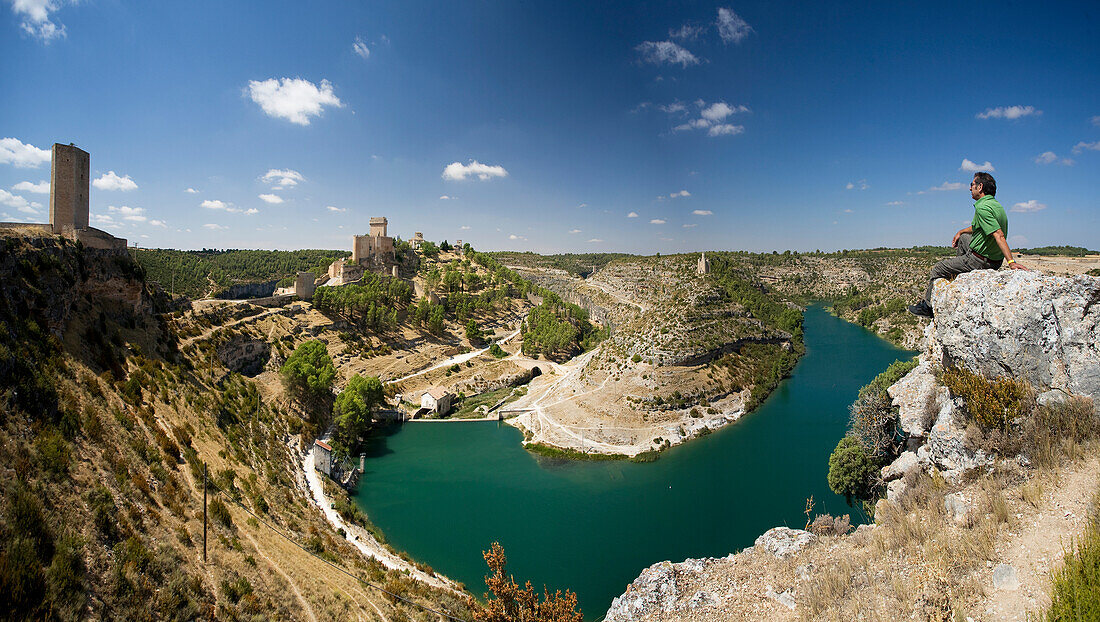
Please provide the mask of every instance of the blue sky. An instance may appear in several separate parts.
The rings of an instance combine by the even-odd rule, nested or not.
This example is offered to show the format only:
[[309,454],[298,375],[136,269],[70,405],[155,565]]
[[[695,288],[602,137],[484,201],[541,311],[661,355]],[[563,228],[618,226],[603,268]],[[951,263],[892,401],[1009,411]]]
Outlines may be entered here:
[[970,169],[993,170],[1000,200],[1010,211],[1010,241],[1014,247],[1064,243],[1100,248],[1100,10],[1089,4],[828,3],[400,2],[139,3],[116,0],[3,0],[0,17],[0,220],[45,221],[48,209],[49,147],[72,141],[92,154],[92,224],[144,246],[183,248],[350,248],[350,235],[367,231],[370,216],[388,216],[391,235],[467,241],[484,250],[675,252],[705,249],[804,250],[945,244],[971,218]]

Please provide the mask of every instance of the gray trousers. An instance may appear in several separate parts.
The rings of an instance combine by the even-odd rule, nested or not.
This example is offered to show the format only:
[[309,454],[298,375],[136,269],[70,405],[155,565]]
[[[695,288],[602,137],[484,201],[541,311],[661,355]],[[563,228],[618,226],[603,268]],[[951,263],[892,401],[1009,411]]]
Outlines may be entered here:
[[991,261],[978,256],[971,251],[970,246],[972,235],[965,233],[959,236],[956,248],[956,256],[939,261],[932,268],[924,299],[930,306],[933,286],[936,279],[943,278],[951,278],[957,275],[974,270],[985,269],[996,269],[1001,266],[1002,260]]

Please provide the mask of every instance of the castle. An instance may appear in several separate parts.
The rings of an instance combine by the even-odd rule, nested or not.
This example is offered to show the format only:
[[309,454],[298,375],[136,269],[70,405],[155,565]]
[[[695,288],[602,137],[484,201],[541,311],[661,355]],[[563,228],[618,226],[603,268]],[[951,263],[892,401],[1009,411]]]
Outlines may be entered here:
[[325,284],[331,286],[349,283],[360,279],[365,268],[391,274],[395,277],[400,276],[394,245],[394,238],[387,235],[388,220],[384,217],[372,217],[369,222],[370,229],[368,235],[354,235],[352,242],[352,255],[350,259],[337,259],[330,264],[328,271],[329,281]]
[[106,232],[89,226],[90,154],[74,145],[64,145],[55,143],[52,149],[50,197],[49,202],[49,223],[18,223],[10,222],[0,223],[0,227],[31,229],[40,233],[57,234],[81,243],[87,248],[124,250],[128,241],[113,236]]

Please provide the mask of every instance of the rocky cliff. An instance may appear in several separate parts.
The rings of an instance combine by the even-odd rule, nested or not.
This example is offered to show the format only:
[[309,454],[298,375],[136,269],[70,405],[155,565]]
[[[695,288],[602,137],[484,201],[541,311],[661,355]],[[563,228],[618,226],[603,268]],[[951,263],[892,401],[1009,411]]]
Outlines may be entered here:
[[[887,485],[887,498],[878,501],[875,524],[865,525],[849,535],[818,537],[805,531],[777,528],[760,537],[754,546],[727,557],[657,563],[644,571],[614,602],[605,617],[608,621],[663,620],[782,619],[860,611],[860,603],[886,601],[874,619],[887,610],[922,617],[945,609],[956,612],[982,606],[980,617],[998,609],[995,595],[1017,590],[1016,567],[993,560],[1012,561],[1021,548],[1012,538],[1043,519],[1025,515],[1040,509],[1042,500],[1023,503],[996,487],[1026,490],[1030,462],[1027,452],[1002,457],[975,447],[969,435],[965,401],[942,384],[938,375],[944,367],[960,367],[990,379],[1009,377],[1031,384],[1040,403],[1063,402],[1074,397],[1100,398],[1100,348],[1097,337],[1100,308],[1100,278],[1085,276],[1070,278],[1047,276],[1032,272],[978,271],[937,283],[932,300],[937,317],[925,330],[925,345],[917,366],[888,390],[896,408],[907,451],[881,471],[881,481]],[[1086,486],[1095,487],[1095,455],[1087,460]],[[1031,574],[1047,576],[1052,562],[1033,556],[1041,568]],[[973,469],[984,469],[982,478],[963,477]],[[1041,595],[1030,595],[1024,606],[1034,607]],[[956,586],[966,580],[976,587],[968,592]],[[1056,508],[1061,494],[1062,489],[1049,493]],[[939,563],[959,577],[944,578]],[[1019,525],[1009,530],[1016,509]],[[1073,511],[1064,511],[1066,522],[1072,523]]]

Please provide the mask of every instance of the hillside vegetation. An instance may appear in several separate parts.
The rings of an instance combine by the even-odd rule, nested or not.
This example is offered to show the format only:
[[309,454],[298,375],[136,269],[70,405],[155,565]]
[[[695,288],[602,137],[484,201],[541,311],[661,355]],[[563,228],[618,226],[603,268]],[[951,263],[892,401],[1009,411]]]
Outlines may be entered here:
[[[0,472],[0,602],[5,602],[1,615],[41,619],[333,619],[382,616],[392,620],[421,618],[424,606],[466,619],[472,618],[465,594],[429,585],[359,554],[320,514],[302,489],[298,445],[312,440],[297,435],[315,417],[264,384],[226,369],[217,361],[212,344],[177,349],[178,339],[158,311],[143,279],[143,269],[125,253],[86,251],[59,238],[4,238],[0,266]],[[204,478],[208,483],[207,561],[203,561]]]
[[333,260],[350,256],[349,251],[327,250],[271,251],[267,250],[219,250],[183,251],[167,249],[134,249],[129,252],[145,270],[149,280],[157,282],[165,291],[193,298],[204,297],[235,284],[264,282],[292,277],[298,272],[309,271],[319,276],[325,273]]

